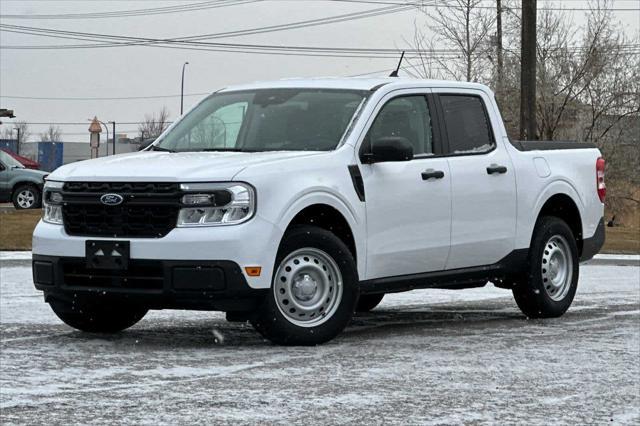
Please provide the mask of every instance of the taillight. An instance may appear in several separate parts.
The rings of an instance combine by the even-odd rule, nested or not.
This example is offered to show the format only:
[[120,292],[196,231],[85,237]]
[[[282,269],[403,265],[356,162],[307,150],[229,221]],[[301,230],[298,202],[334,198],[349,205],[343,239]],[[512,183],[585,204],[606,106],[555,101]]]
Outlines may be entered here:
[[606,195],[605,172],[605,160],[601,157],[596,160],[596,175],[597,191],[600,201],[604,203]]

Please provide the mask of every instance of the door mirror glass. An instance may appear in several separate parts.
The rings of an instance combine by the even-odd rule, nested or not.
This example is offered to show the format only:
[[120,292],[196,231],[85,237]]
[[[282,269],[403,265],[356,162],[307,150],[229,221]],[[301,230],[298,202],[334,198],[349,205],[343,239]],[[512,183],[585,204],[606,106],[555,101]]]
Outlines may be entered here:
[[370,153],[365,154],[364,162],[372,163],[376,162],[397,161],[409,161],[413,159],[414,152],[412,143],[407,138],[396,136],[385,136],[372,141]]

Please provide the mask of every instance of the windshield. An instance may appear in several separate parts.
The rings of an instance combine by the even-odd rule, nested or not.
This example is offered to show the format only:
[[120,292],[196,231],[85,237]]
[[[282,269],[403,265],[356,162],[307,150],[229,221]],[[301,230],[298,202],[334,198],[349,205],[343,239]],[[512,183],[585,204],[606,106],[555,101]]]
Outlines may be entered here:
[[326,151],[335,149],[344,137],[357,112],[368,96],[369,91],[315,89],[263,89],[259,90],[231,92],[214,94],[202,102],[188,114],[151,148],[178,152],[193,151],[223,151],[227,150],[252,152],[259,151]]
[[1,162],[8,168],[16,167],[17,168],[24,168],[24,167],[21,163],[5,152],[1,150],[0,151],[0,162]]

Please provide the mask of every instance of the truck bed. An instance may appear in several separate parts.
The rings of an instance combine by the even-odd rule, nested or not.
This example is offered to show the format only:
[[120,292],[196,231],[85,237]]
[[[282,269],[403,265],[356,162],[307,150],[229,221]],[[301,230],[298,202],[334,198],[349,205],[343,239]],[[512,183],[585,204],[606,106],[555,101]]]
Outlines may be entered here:
[[518,141],[510,140],[511,144],[520,151],[534,151],[541,150],[539,151],[554,150],[579,149],[593,149],[597,147],[594,144],[586,142],[562,141]]

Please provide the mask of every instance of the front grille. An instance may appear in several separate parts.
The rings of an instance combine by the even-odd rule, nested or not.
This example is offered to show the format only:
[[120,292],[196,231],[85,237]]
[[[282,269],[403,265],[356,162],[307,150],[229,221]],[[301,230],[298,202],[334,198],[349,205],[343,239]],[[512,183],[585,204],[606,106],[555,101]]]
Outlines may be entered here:
[[[168,183],[127,183],[87,182],[67,182],[63,188],[63,215],[65,230],[69,235],[123,238],[161,238],[171,231],[176,225],[179,208],[180,194],[178,184]],[[120,194],[123,198],[122,204],[115,206],[104,205],[100,200],[101,196],[109,193]]]
[[164,271],[161,263],[156,261],[142,260],[129,260],[128,270],[124,271],[112,270],[103,270],[87,268],[85,261],[67,260],[62,263],[63,282],[65,286],[72,287],[113,288],[149,290],[162,290],[164,281]]

